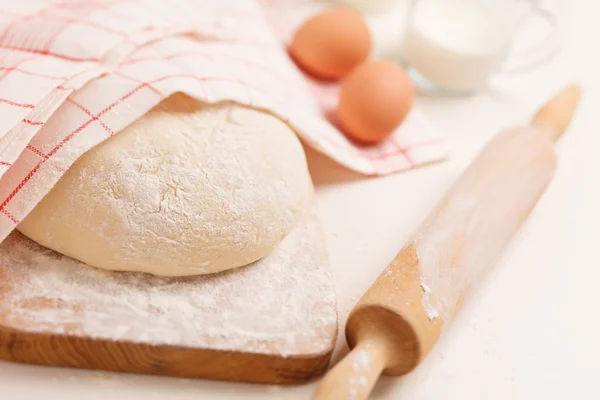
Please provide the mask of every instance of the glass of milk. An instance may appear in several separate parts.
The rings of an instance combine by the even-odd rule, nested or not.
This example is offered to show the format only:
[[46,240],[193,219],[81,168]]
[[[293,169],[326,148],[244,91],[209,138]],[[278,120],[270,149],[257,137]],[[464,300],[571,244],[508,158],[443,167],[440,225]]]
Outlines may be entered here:
[[[406,69],[416,85],[421,91],[438,93],[461,94],[472,93],[485,87],[491,75],[505,68],[512,58],[520,58],[525,61],[519,68],[529,67],[549,57],[557,49],[558,15],[544,9],[540,5],[540,1],[532,0],[413,0],[413,4],[407,18],[406,29],[402,47],[402,56]],[[537,43],[521,51],[521,56],[513,54],[512,46],[519,31],[526,21],[534,16],[544,21],[547,25],[548,34]]]

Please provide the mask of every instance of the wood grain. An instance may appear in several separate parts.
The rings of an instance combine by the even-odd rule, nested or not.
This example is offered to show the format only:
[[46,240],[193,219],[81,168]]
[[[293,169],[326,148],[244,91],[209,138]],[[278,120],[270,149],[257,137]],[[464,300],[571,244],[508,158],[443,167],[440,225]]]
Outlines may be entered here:
[[283,357],[275,355],[259,354],[217,350],[141,344],[128,342],[101,340],[65,335],[60,335],[29,333],[0,326],[0,359],[19,363],[122,372],[131,372],[187,378],[200,378],[231,381],[286,384],[301,383],[312,379],[322,374],[326,369],[332,352],[302,356]]

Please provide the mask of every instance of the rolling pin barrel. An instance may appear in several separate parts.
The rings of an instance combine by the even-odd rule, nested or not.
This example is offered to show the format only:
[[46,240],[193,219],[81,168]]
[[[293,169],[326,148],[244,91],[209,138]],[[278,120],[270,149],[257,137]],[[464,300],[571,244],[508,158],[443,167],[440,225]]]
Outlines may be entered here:
[[362,298],[350,315],[346,327],[346,336],[351,347],[362,339],[376,335],[393,349],[384,372],[397,375],[406,373],[413,369],[431,349],[437,340],[445,323],[450,321],[472,286],[499,254],[504,246],[518,229],[540,197],[549,183],[555,170],[556,160],[551,141],[539,129],[526,127],[506,131],[497,136],[481,153],[452,187],[410,242],[400,252]]
[[386,356],[384,373],[395,375],[405,374],[415,368],[434,346],[444,325],[452,320],[464,299],[526,219],[552,179],[556,166],[556,156],[552,144],[567,128],[580,98],[580,86],[573,85],[566,88],[542,107],[533,119],[531,126],[510,129],[500,133],[487,145],[443,198],[408,244],[403,248],[361,299],[349,315],[346,327],[346,338],[351,348],[361,341],[376,341],[384,343],[389,351]]

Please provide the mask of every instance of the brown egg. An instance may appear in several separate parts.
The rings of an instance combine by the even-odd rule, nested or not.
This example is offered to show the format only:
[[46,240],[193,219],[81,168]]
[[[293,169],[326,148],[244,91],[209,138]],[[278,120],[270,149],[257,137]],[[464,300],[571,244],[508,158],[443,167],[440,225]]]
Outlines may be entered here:
[[346,133],[353,138],[363,142],[372,143],[379,141],[390,135],[403,121],[411,108],[414,95],[414,91],[411,81],[402,68],[395,63],[384,61],[377,61],[363,64],[354,70],[343,80],[341,88],[338,109],[338,119]]
[[369,56],[371,49],[371,37],[367,26],[360,14],[352,8],[330,8],[306,21],[296,32],[289,47],[290,54],[297,63],[310,74],[322,79],[338,79],[345,75],[362,62]]

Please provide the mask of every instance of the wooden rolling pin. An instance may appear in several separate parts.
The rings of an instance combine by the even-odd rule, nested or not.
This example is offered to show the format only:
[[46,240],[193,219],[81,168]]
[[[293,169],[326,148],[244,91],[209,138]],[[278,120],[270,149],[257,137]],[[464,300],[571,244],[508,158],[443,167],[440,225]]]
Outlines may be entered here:
[[346,327],[346,336],[351,352],[327,374],[313,398],[318,400],[343,399],[359,400],[367,398],[380,374],[401,375],[413,370],[430,351],[438,339],[444,326],[452,320],[464,299],[526,218],[551,181],[556,165],[553,143],[566,129],[578,104],[581,90],[578,85],[570,85],[549,101],[539,110],[530,127],[519,127],[501,132],[488,144],[441,201],[408,244],[401,250],[350,313]]

